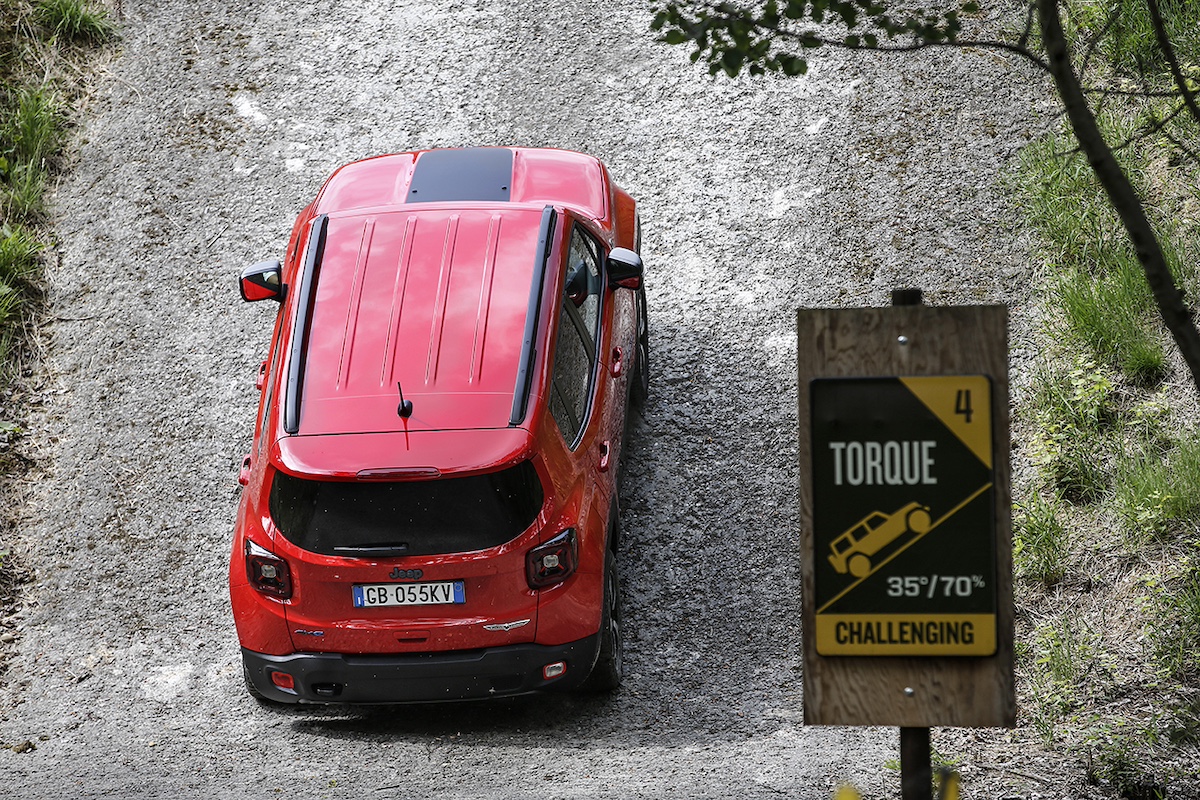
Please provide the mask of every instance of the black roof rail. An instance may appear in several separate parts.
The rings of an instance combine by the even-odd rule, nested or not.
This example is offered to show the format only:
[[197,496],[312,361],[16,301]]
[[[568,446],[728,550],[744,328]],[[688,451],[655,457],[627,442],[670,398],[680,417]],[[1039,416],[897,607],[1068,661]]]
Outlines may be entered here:
[[284,426],[286,434],[298,433],[305,350],[314,287],[325,247],[328,215],[322,214],[312,220],[303,262],[299,277],[299,285],[296,296],[297,311],[290,341],[284,412]]
[[520,358],[509,425],[516,426],[522,423],[526,415],[533,374],[533,368],[537,353],[535,344],[538,320],[546,281],[547,262],[553,242],[556,213],[552,206],[546,206],[543,211],[539,231],[537,248]]

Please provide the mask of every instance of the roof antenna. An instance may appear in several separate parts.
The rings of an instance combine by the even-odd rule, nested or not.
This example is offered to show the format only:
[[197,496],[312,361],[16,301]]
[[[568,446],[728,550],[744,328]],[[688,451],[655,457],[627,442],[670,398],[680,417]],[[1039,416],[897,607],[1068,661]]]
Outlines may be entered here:
[[407,419],[413,414],[413,401],[405,400],[400,382],[397,382],[397,385],[400,398],[400,403],[397,409],[397,412],[400,417]]

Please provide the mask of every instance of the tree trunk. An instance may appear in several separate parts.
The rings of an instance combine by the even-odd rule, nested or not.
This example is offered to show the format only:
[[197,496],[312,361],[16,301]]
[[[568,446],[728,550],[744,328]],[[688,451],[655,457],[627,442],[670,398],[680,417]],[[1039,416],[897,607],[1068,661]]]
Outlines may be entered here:
[[1051,73],[1080,147],[1118,214],[1133,244],[1138,259],[1142,266],[1163,320],[1184,357],[1198,392],[1200,392],[1200,334],[1195,327],[1191,313],[1185,306],[1182,293],[1169,270],[1164,254],[1135,189],[1116,161],[1089,107],[1071,62],[1059,15],[1057,0],[1037,0],[1038,16]]

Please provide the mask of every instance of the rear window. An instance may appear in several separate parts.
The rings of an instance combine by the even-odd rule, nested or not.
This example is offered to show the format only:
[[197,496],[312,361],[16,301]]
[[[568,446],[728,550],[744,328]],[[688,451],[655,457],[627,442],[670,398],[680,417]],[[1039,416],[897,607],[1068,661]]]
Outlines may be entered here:
[[272,484],[268,507],[277,528],[289,541],[308,551],[329,555],[357,556],[426,555],[476,551],[503,544],[524,532],[535,520],[543,504],[543,488],[532,464],[527,461],[503,471],[474,476],[398,482],[351,482],[302,479],[277,471]]

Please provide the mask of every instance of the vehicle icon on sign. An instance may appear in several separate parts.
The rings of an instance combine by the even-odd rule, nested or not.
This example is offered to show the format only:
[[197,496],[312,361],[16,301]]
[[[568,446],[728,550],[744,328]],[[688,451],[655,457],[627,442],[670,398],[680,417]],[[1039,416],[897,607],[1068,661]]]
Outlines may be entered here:
[[929,509],[917,502],[911,502],[889,515],[878,511],[873,512],[836,538],[830,545],[832,552],[827,558],[839,574],[848,572],[856,578],[866,577],[871,571],[871,557],[908,532],[920,535],[927,533],[933,524]]

